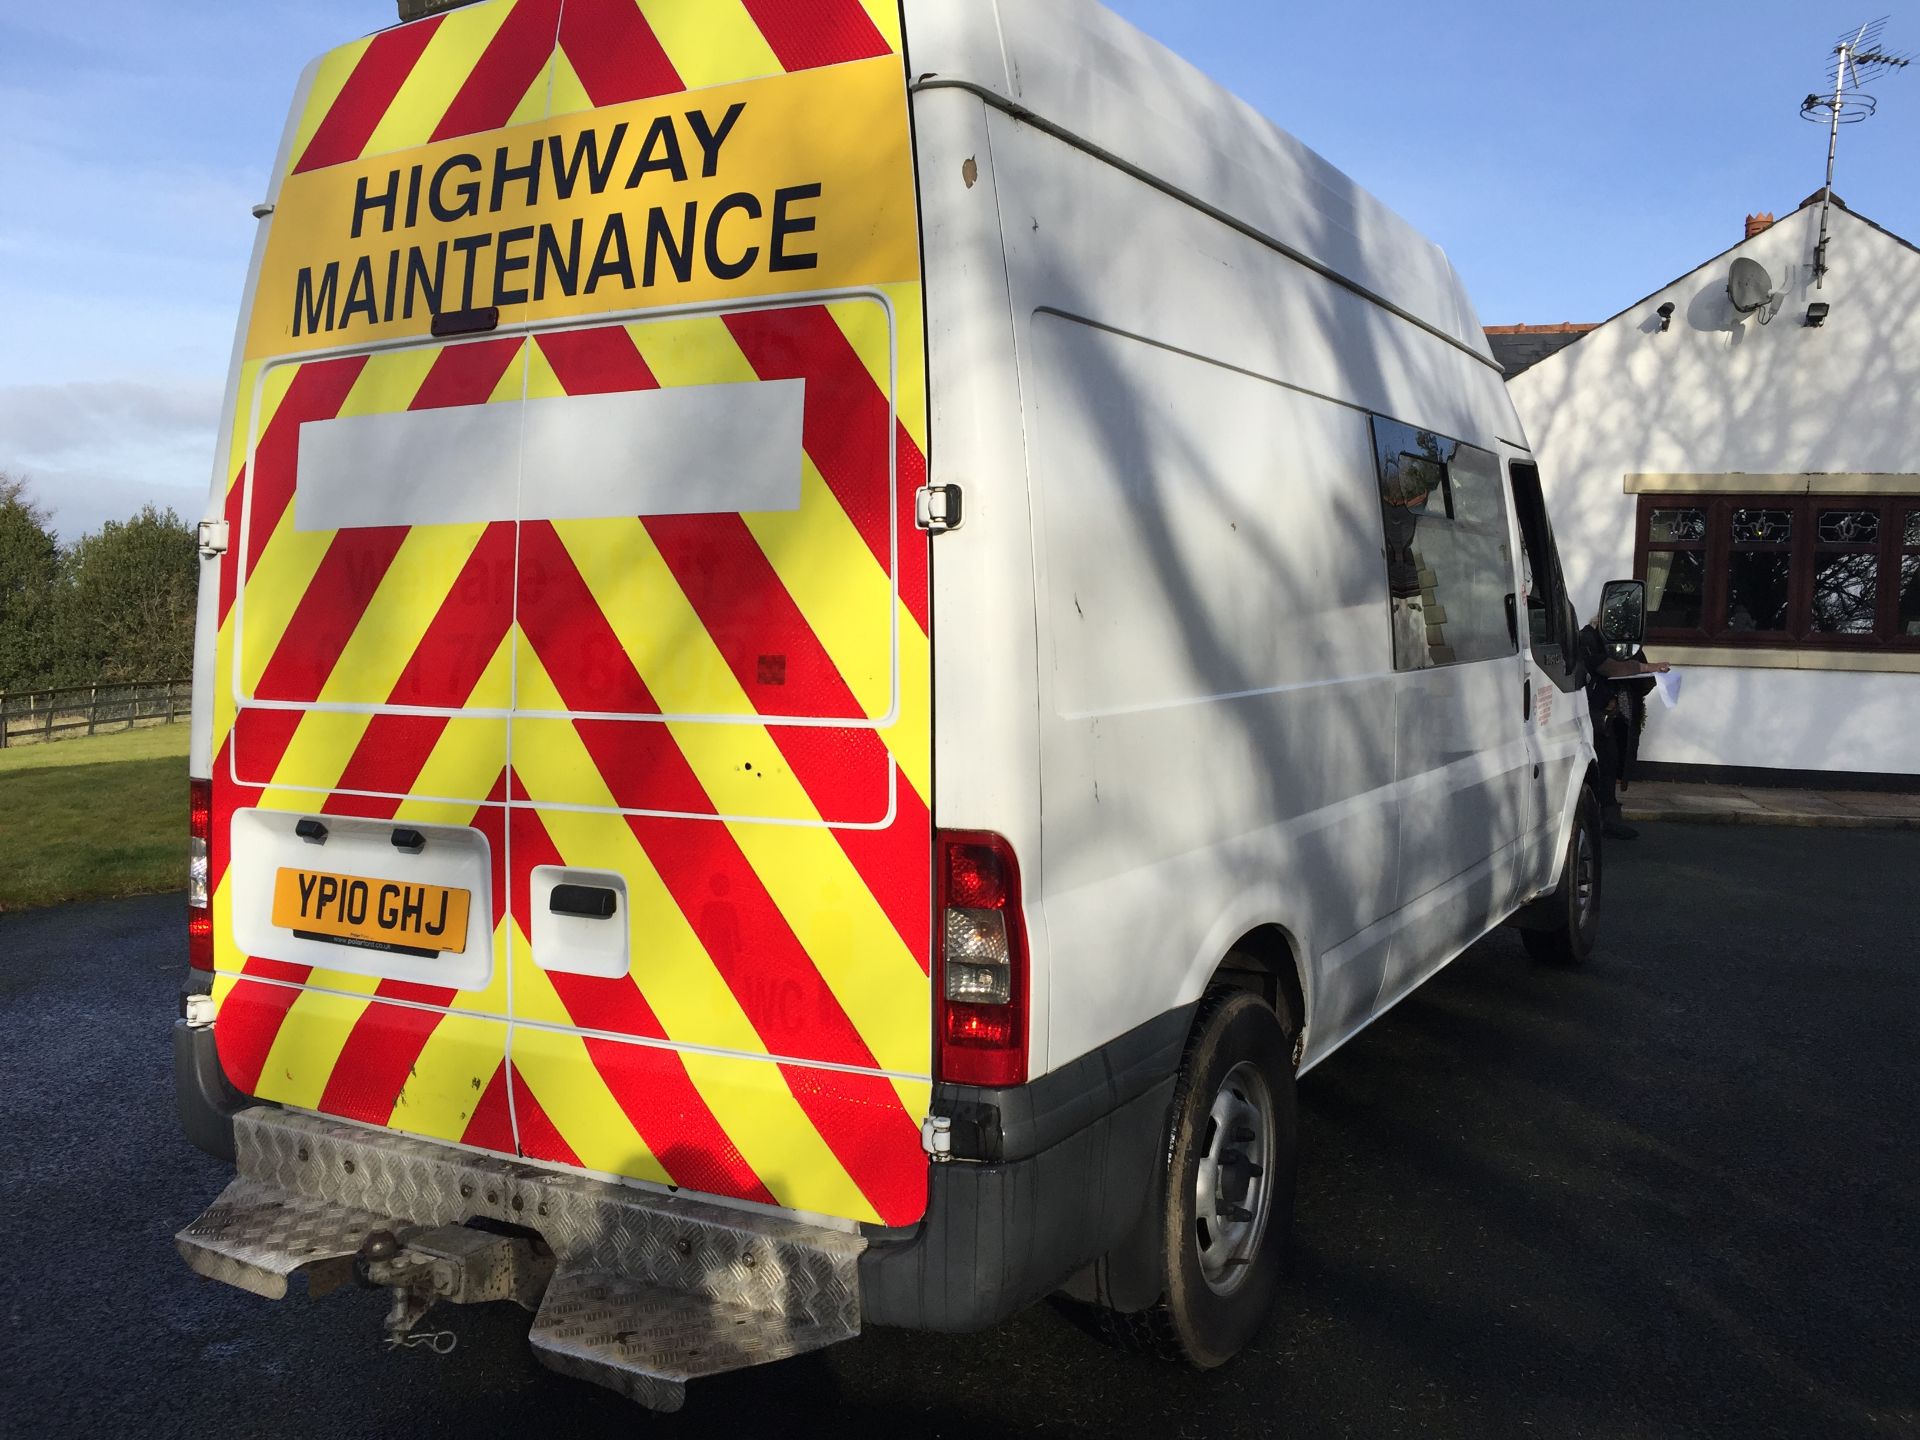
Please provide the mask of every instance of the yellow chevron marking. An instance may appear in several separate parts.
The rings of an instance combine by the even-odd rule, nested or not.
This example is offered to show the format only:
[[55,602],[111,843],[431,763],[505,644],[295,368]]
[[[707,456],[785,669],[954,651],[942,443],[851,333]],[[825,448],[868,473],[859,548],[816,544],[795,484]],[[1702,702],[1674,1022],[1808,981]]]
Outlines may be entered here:
[[809,458],[804,462],[801,506],[794,511],[743,516],[744,522],[849,688],[862,714],[873,720],[887,714],[892,702],[893,637],[887,620],[894,604],[890,577],[880,566]]
[[298,163],[324,119],[333,107],[372,41],[372,37],[365,37],[330,51],[318,61],[307,103],[299,121],[288,155],[288,167]]
[[794,1097],[777,1065],[698,1053],[682,1053],[689,1077],[749,1166],[782,1206],[873,1223],[880,1218]]
[[524,398],[527,380],[526,363],[526,352],[534,347],[523,345],[520,357],[508,365],[485,403],[492,404],[520,401]]
[[[891,582],[808,457],[803,466],[802,504],[798,510],[743,518],[805,619],[869,718],[885,714],[892,694],[892,636],[885,618],[892,607]],[[719,318],[637,323],[628,329],[649,368],[663,386],[753,382],[757,375]],[[904,774],[924,802],[930,803],[931,739],[925,698],[931,694],[930,645],[908,607],[900,606],[901,710],[899,723],[881,734]],[[864,363],[880,365],[876,382],[885,389],[888,339],[885,313],[872,302],[850,302],[850,313]],[[576,553],[584,575],[662,707],[669,713],[735,714],[732,709],[684,707],[667,699],[634,648],[637,640],[616,616],[625,612]],[[786,811],[763,808],[744,811],[723,811],[789,818]],[[690,631],[677,619],[665,628],[678,640]],[[661,613],[645,607],[633,613],[650,617]],[[573,551],[573,530],[564,537]]]
[[319,694],[321,703],[385,705],[446,601],[486,530],[485,523],[412,527],[407,533]]
[[[885,714],[891,701],[890,578],[874,565],[870,552],[809,459],[803,465],[802,503],[797,511],[744,517],[747,525],[869,719]],[[721,319],[639,323],[629,328],[645,361],[662,386],[755,383],[757,375]],[[667,705],[670,713],[714,713]]]
[[[307,812],[316,805],[315,797],[300,790],[333,789],[372,720],[368,715],[308,711],[299,718],[296,730],[258,803],[264,809]],[[259,784],[264,778],[242,751],[237,769],[243,778]]]
[[[728,828],[882,1068],[920,1075],[928,1070],[927,979],[834,836],[823,829],[735,823]],[[693,724],[671,726],[674,738],[705,791],[721,810],[783,818],[818,819],[818,813],[763,728]],[[531,795],[551,798],[564,793],[569,804],[613,804],[584,747],[565,722],[516,721],[514,753]],[[671,713],[704,713],[683,709],[674,687],[686,653],[713,643],[694,618],[678,635],[671,665],[656,676],[653,644],[623,641],[650,692]],[[576,537],[585,551],[613,526],[557,526],[606,613],[616,614],[599,590],[604,568],[623,553],[617,545],[584,560],[574,548]],[[565,705],[529,646],[521,659],[521,703],[532,708]],[[522,766],[522,758],[546,757],[569,741],[578,747],[561,766],[536,772]],[[637,569],[635,552],[627,547],[624,558]],[[736,811],[727,802],[737,796],[744,804]],[[758,754],[753,773],[743,767]]]
[[[754,708],[645,529],[637,518],[557,523],[554,528],[631,661],[666,714],[752,715]],[[520,705],[533,709],[523,695]]]
[[504,128],[512,128],[544,119],[547,114],[551,88],[552,68],[550,63],[540,71],[510,115]]
[[553,59],[548,115],[555,118],[578,113],[596,108],[576,70],[562,47],[556,44]]
[[[316,1109],[355,1024],[367,1008],[367,999],[303,990],[287,1011],[266,1058],[255,1094],[261,1098],[305,1109]],[[317,972],[313,983],[325,983]]]
[[898,331],[897,348],[883,309],[869,299],[828,303],[827,309],[882,395],[893,392],[893,364],[899,367],[898,390],[894,398],[897,419],[924,454],[926,446],[926,406],[923,298],[921,287],[916,282],[879,287],[891,301]]
[[427,144],[461,88],[512,11],[514,0],[498,0],[492,4],[472,6],[446,13],[361,152],[363,158]]
[[[880,733],[901,773],[925,806],[931,809],[932,798],[931,781],[931,707],[932,685],[930,643],[903,600],[898,606],[898,629],[900,641],[901,710],[896,725]],[[916,537],[913,543],[926,543]]]
[[[613,870],[627,878],[631,952],[634,978],[667,1035],[686,1043],[764,1055],[766,1047],[625,820],[617,815],[543,810],[538,816],[560,854],[569,864]],[[574,1024],[549,985],[528,989],[525,973],[531,967],[530,948],[517,953],[515,1012],[551,1024]],[[529,755],[529,785],[539,787],[551,758]],[[545,1010],[529,1010],[529,1003],[545,996],[549,1004]],[[603,804],[612,803],[602,787]]]
[[[334,537],[333,532],[300,532],[295,529],[294,505],[289,504],[262,552],[252,575],[242,578],[240,656],[242,694],[252,696],[323,561]],[[236,546],[229,554],[237,555],[241,547]]]
[[445,348],[436,344],[374,353],[369,356],[340,408],[337,418],[391,414],[407,410]]
[[673,1181],[627,1117],[592,1062],[584,1040],[578,1034],[531,1028],[516,1028],[512,1038],[512,1061],[521,1080],[585,1168],[661,1183]]
[[[882,1068],[920,1076],[929,1072],[929,981],[831,831],[767,824],[733,824],[728,827],[773,901]],[[690,761],[705,784],[713,742],[694,743],[689,736],[681,741]]]
[[391,1128],[434,1138],[457,1141],[463,1135],[489,1081],[504,1059],[507,1046],[506,1024],[452,1013],[441,1018],[422,1048],[386,1122]]
[[859,0],[892,51],[898,55],[902,48],[898,0]]
[[739,0],[707,0],[692,6],[681,0],[639,0],[639,7],[688,90],[781,74],[784,68]]
[[931,1082],[927,1081],[895,1078],[890,1082],[898,1099],[908,1116],[921,1123],[931,1110]]
[[[630,922],[636,981],[666,1033],[684,1042],[764,1056],[766,1048],[626,823],[616,815],[548,811],[539,816],[564,861],[614,870],[627,879]],[[682,1052],[692,1083],[747,1162],[783,1204],[832,1214],[871,1217],[871,1208],[771,1064]],[[547,1024],[569,1026],[574,1023],[516,926],[515,1015]],[[578,1150],[575,1128],[562,1113],[570,1095],[571,1087],[543,1092],[542,1105]],[[513,1045],[517,1064],[535,1030],[517,1029]],[[632,1174],[622,1166],[586,1161],[597,1168]],[[536,772],[543,761],[529,757]]]
[[255,389],[260,383],[261,361],[249,361],[243,366],[237,387],[234,426],[225,465],[228,493],[240,481],[249,459],[249,437],[256,433],[264,439],[289,390],[298,367],[293,365],[279,365],[268,372],[265,384],[260,387],[257,430],[253,423]]

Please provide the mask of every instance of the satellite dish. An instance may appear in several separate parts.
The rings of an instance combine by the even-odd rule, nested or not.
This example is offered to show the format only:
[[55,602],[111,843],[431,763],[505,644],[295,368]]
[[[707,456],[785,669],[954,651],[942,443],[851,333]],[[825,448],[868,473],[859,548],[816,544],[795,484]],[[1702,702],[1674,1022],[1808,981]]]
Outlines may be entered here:
[[1727,287],[1730,300],[1735,309],[1742,314],[1749,314],[1766,306],[1775,298],[1772,280],[1765,268],[1751,258],[1739,257],[1732,262]]

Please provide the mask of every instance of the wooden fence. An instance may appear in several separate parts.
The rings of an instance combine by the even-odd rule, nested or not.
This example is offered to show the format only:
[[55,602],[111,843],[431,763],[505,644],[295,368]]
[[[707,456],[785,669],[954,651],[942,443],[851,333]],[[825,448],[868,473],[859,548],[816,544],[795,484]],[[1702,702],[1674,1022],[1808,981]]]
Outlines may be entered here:
[[185,720],[190,712],[191,681],[176,680],[131,684],[103,684],[26,692],[0,693],[0,750],[8,747]]

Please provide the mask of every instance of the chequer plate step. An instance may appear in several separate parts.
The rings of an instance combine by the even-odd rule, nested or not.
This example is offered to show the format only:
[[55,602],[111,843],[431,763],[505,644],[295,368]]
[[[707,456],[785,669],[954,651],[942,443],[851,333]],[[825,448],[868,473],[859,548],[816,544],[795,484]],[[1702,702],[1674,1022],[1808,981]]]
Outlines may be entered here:
[[649,1408],[667,1413],[681,1409],[689,1381],[784,1359],[854,1337],[857,1326],[812,1322],[773,1311],[715,1301],[593,1270],[573,1269],[555,1275],[531,1328],[530,1344],[541,1363],[558,1372],[609,1388]]
[[234,1180],[201,1216],[176,1235],[176,1247],[194,1271],[269,1299],[284,1298],[290,1275],[306,1269],[316,1294],[345,1280],[351,1260],[366,1237],[375,1230],[399,1230],[403,1222],[373,1211],[298,1195],[268,1182],[243,1177]]

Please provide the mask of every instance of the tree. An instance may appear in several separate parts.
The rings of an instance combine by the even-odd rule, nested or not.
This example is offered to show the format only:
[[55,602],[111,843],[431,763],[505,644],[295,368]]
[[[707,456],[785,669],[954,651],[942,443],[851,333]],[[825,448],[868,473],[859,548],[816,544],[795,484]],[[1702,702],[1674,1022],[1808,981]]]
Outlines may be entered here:
[[68,683],[117,683],[171,679],[191,673],[199,561],[195,532],[170,509],[162,512],[149,505],[128,522],[111,521],[78,541],[64,558],[61,603],[61,678]]
[[47,684],[56,659],[53,620],[60,565],[57,537],[48,527],[48,513],[27,499],[25,481],[0,471],[0,692]]

